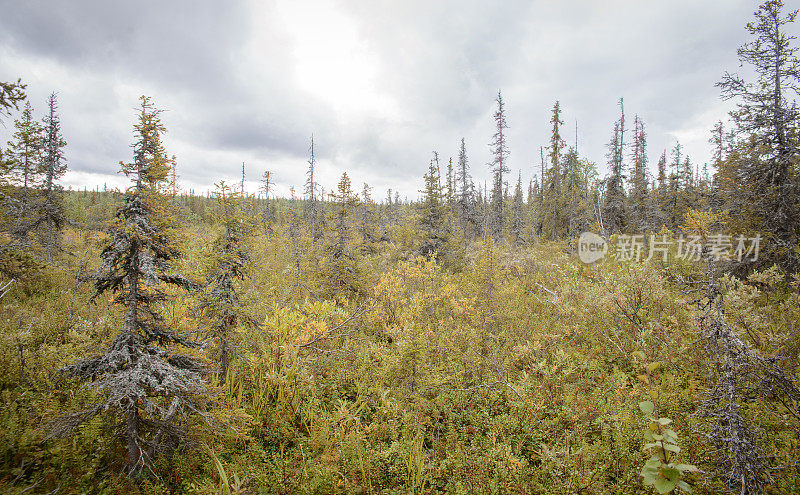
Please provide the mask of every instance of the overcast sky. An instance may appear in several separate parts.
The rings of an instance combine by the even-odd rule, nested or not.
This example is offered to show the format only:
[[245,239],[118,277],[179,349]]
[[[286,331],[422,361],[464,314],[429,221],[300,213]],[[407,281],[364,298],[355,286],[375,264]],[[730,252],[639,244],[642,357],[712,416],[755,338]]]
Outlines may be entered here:
[[[722,102],[714,85],[726,70],[737,71],[736,48],[749,38],[744,28],[759,3],[752,1],[473,1],[402,0],[150,1],[76,1],[0,0],[3,27],[0,31],[0,80],[23,79],[36,112],[43,114],[47,93],[58,92],[70,170],[63,183],[74,188],[126,185],[118,172],[120,160],[130,160],[137,97],[148,94],[164,112],[167,152],[177,155],[181,187],[204,191],[221,179],[239,180],[244,160],[251,192],[265,169],[273,170],[281,193],[303,183],[310,136],[314,133],[321,185],[329,190],[345,170],[358,188],[367,181],[381,199],[388,187],[415,198],[434,149],[445,160],[456,155],[461,137],[466,138],[468,157],[477,182],[487,178],[495,96],[500,89],[506,102],[511,168],[527,180],[539,169],[539,146],[548,144],[550,111],[555,100],[561,100],[566,140],[572,145],[577,120],[579,151],[606,172],[606,149],[618,111],[617,100],[623,96],[629,123],[637,113],[646,123],[651,170],[663,150],[679,139],[695,163],[708,162],[710,130],[717,119],[724,119],[730,103]],[[0,135],[5,143],[12,125],[9,120]]]

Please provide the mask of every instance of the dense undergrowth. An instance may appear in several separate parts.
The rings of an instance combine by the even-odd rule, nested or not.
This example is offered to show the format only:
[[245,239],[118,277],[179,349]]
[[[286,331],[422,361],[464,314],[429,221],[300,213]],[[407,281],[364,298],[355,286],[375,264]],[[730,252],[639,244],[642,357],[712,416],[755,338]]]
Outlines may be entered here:
[[[627,263],[610,260],[583,266],[563,242],[515,248],[480,241],[435,260],[416,257],[400,242],[380,242],[354,261],[353,278],[343,290],[328,290],[326,257],[306,235],[295,239],[297,258],[282,225],[272,237],[257,236],[241,289],[244,310],[258,325],[237,327],[232,338],[235,351],[225,386],[210,372],[205,412],[182,419],[190,432],[176,451],[158,458],[152,474],[134,483],[120,473],[125,461],[124,445],[113,432],[118,417],[99,415],[64,439],[51,436],[52,421],[93,402],[94,392],[57,371],[77,359],[95,355],[115,337],[122,314],[106,297],[87,303],[94,290],[87,276],[96,269],[105,238],[100,234],[70,229],[64,236],[65,255],[55,264],[27,267],[1,301],[0,333],[0,485],[6,493],[462,493],[654,493],[639,474],[650,455],[644,448],[650,420],[639,408],[647,400],[678,435],[673,461],[698,466],[682,478],[697,493],[716,493],[722,485],[714,467],[715,450],[704,435],[706,421],[694,413],[715,375],[699,337],[696,307],[684,281],[701,276],[705,266],[688,263]],[[800,302],[797,282],[769,269],[746,279],[721,278],[726,320],[753,351],[764,357],[778,357],[783,370],[797,369]],[[769,493],[799,493],[797,407],[768,394],[740,404],[756,430],[771,475]],[[191,277],[202,279],[215,231],[202,226],[186,227],[181,270]],[[205,321],[198,316],[196,295],[175,292],[176,299],[162,307],[168,325],[202,339]],[[215,347],[209,344],[200,354],[213,369]],[[403,239],[401,225],[393,238]]]

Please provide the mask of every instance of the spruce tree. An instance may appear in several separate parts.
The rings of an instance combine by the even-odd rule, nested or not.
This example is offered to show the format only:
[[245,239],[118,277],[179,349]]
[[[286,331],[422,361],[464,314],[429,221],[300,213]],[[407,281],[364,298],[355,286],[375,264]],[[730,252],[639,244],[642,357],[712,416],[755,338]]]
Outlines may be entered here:
[[316,240],[321,234],[318,227],[318,218],[319,214],[317,200],[317,185],[315,175],[315,170],[316,164],[314,138],[312,133],[309,150],[310,157],[308,161],[307,178],[305,185],[305,219],[309,226],[312,238]]
[[169,299],[165,285],[193,288],[194,284],[171,269],[180,255],[175,238],[175,224],[165,195],[170,163],[160,139],[165,129],[159,118],[160,111],[154,107],[149,98],[142,96],[138,122],[135,126],[134,159],[132,163],[121,163],[122,172],[132,181],[110,227],[110,242],[101,254],[102,263],[96,275],[94,299],[108,292],[113,293],[113,303],[121,307],[124,315],[120,331],[104,354],[97,357],[79,361],[65,368],[67,373],[88,381],[104,400],[91,408],[61,419],[56,423],[57,433],[64,433],[104,411],[116,411],[121,417],[121,435],[125,440],[127,455],[127,472],[133,476],[150,467],[155,454],[179,443],[182,434],[175,424],[176,417],[196,408],[193,398],[202,386],[200,362],[181,353],[180,348],[195,345],[167,325],[158,308]]
[[208,289],[203,295],[199,309],[204,321],[207,325],[207,335],[213,339],[217,346],[216,352],[219,365],[218,375],[221,385],[226,382],[230,363],[234,357],[235,333],[241,324],[255,327],[255,321],[246,314],[238,284],[244,278],[249,261],[248,244],[254,229],[243,208],[244,196],[221,181],[212,194],[217,204],[213,217],[221,230],[214,242],[210,256],[207,277]]
[[331,231],[326,248],[328,269],[328,285],[330,294],[334,295],[340,291],[360,292],[358,263],[350,245],[352,240],[353,220],[353,215],[360,202],[358,197],[353,191],[350,179],[347,174],[343,172],[335,192],[330,193],[330,200],[332,204],[331,218],[329,224]]
[[521,172],[518,174],[518,180],[515,186],[513,196],[511,207],[511,216],[509,228],[509,232],[511,236],[513,244],[517,246],[524,243],[524,236],[525,224]]
[[419,227],[425,238],[419,252],[424,256],[429,256],[439,251],[446,240],[444,197],[440,180],[439,171],[436,162],[432,160],[424,177],[424,188],[421,192],[422,198],[419,204],[420,215],[419,222]]
[[800,112],[795,100],[800,84],[800,61],[797,57],[798,47],[793,44],[795,37],[788,34],[797,16],[797,10],[784,14],[781,0],[771,0],[762,4],[754,14],[755,19],[745,27],[753,39],[738,49],[740,64],[753,70],[755,80],[748,80],[736,74],[726,73],[718,84],[723,98],[735,100],[738,108],[730,113],[736,126],[738,141],[737,152],[718,172],[726,208],[735,215],[734,227],[738,230],[758,230],[769,236],[762,262],[779,262],[786,268],[793,271],[800,270],[800,172],[800,139],[798,135]]
[[570,148],[564,157],[562,166],[563,174],[562,191],[560,203],[561,212],[559,217],[562,224],[558,229],[570,238],[577,236],[590,227],[594,215],[590,200],[590,184],[596,180],[596,170],[593,164],[579,158],[577,152],[574,148]]
[[384,200],[384,204],[383,208],[385,211],[384,217],[385,219],[385,227],[393,223],[395,219],[392,189],[388,187],[386,199]]
[[456,205],[456,210],[459,223],[465,243],[473,236],[476,225],[476,217],[474,193],[474,185],[471,179],[464,137],[461,140],[458,158],[457,169],[455,173]]
[[455,188],[453,162],[452,157],[450,157],[448,161],[447,173],[446,178],[446,202],[449,209],[453,207],[455,202],[456,194]]
[[725,135],[723,123],[722,121],[718,121],[714,126],[711,136],[708,141],[712,146],[712,165],[718,169],[720,168],[725,158]]
[[508,126],[506,121],[504,104],[501,93],[499,91],[496,99],[497,107],[494,117],[496,130],[490,145],[494,159],[488,164],[493,173],[493,186],[490,200],[490,214],[488,218],[489,230],[495,240],[503,239],[504,221],[504,183],[503,174],[510,171],[507,164],[509,152],[506,140],[505,130]]
[[67,144],[62,135],[60,119],[57,112],[57,101],[56,94],[52,93],[48,100],[48,113],[44,120],[43,161],[41,165],[43,179],[42,190],[42,196],[36,210],[33,226],[39,228],[45,250],[46,260],[52,261],[55,253],[60,247],[60,230],[66,222],[63,201],[63,187],[57,183],[67,170],[63,149]]
[[685,212],[682,209],[683,203],[681,195],[681,188],[682,184],[681,175],[681,168],[682,148],[680,142],[677,142],[671,153],[671,161],[670,163],[671,171],[668,178],[668,203],[667,210],[668,226],[674,230],[678,228]]
[[[561,135],[561,127],[564,123],[561,119],[560,101],[555,101],[552,111],[552,116],[550,122],[552,126],[548,157],[550,164],[550,169],[555,170],[554,175],[560,178],[561,174],[560,168],[561,164],[562,150],[566,145],[564,140]],[[560,186],[560,180],[553,183],[556,187]]]
[[[715,177],[722,172],[730,152],[727,142],[726,135],[722,121],[718,121],[712,130],[711,136],[708,142],[712,145],[712,165],[715,171]],[[718,184],[716,180],[712,180],[708,177],[705,177],[709,206],[714,212],[718,212],[723,204],[717,186]]]
[[178,184],[177,161],[175,155],[172,155],[171,160],[170,174],[169,183],[169,188],[171,192],[173,203],[177,202],[177,198],[179,189]]
[[242,171],[241,175],[240,192],[243,197],[245,194],[245,176],[246,178],[245,169],[245,163],[243,160],[242,165]]
[[664,150],[659,158],[657,165],[657,174],[658,188],[661,189],[665,188],[667,185],[667,176],[666,169],[667,163],[666,150]]
[[634,121],[633,138],[631,156],[632,162],[629,183],[630,193],[628,197],[627,210],[632,228],[638,233],[642,233],[644,229],[652,227],[648,212],[648,187],[646,143],[646,135],[643,123],[636,114]]
[[34,220],[32,211],[35,191],[41,186],[41,176],[43,159],[44,137],[44,127],[33,118],[33,111],[30,102],[26,102],[21,115],[14,123],[13,141],[8,141],[7,157],[10,163],[9,172],[10,185],[16,189],[7,202],[8,211],[16,218],[8,230],[16,240],[24,244],[28,244],[31,231],[31,226]]
[[624,171],[624,143],[625,121],[623,101],[621,97],[619,101],[620,111],[620,118],[615,122],[612,138],[608,145],[608,158],[609,172],[606,182],[603,209],[604,223],[610,233],[621,233],[626,226],[625,197],[624,182],[625,178]]
[[563,193],[563,184],[564,176],[562,168],[562,153],[565,143],[561,135],[561,127],[563,123],[561,116],[560,102],[556,101],[553,107],[550,122],[552,126],[548,156],[549,166],[545,169],[544,151],[540,148],[543,172],[542,198],[539,218],[541,223],[540,231],[543,236],[552,240],[567,236],[567,227],[568,221],[565,217],[565,197]]
[[20,102],[24,101],[26,97],[24,90],[26,89],[26,85],[22,83],[20,79],[15,82],[0,82],[0,123],[3,123],[3,118],[11,116],[11,109],[18,110]]
[[361,238],[361,247],[364,252],[372,253],[374,249],[373,244],[378,238],[375,231],[375,205],[371,193],[372,189],[367,183],[363,183],[361,195],[360,214],[359,231]]
[[302,258],[303,252],[301,244],[300,217],[298,210],[297,199],[293,185],[290,189],[290,202],[287,214],[288,220],[287,234],[291,245],[291,265],[292,283],[290,284],[291,290],[291,298],[296,301],[300,300],[305,291],[305,287],[303,279],[303,275]]
[[678,202],[682,220],[689,208],[700,210],[704,210],[704,205],[699,203],[699,197],[697,193],[696,177],[694,167],[689,156],[687,154],[680,163],[678,177],[679,189]]
[[664,150],[658,160],[657,165],[657,175],[652,195],[654,198],[654,208],[652,213],[654,230],[664,226],[669,226],[668,213],[670,210],[670,195],[667,171],[667,157],[666,150]]
[[272,187],[274,184],[271,171],[268,170],[263,173],[260,190],[264,195],[264,206],[261,212],[263,231],[264,235],[268,238],[270,238],[273,232],[272,223],[271,201],[270,194],[272,191]]

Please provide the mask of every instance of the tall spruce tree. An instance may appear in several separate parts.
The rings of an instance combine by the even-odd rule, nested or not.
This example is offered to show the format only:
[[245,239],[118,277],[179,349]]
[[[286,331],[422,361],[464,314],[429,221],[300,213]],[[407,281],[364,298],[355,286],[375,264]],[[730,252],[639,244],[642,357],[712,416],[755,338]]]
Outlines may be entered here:
[[687,154],[680,163],[678,175],[679,191],[678,201],[682,220],[686,212],[691,208],[699,210],[704,209],[704,205],[699,203],[699,197],[697,193],[696,174],[690,158]]
[[565,198],[563,194],[563,184],[564,176],[562,168],[562,150],[566,145],[561,133],[561,127],[564,123],[561,119],[560,101],[556,101],[552,109],[550,143],[548,147],[548,162],[546,168],[543,151],[540,147],[540,156],[542,164],[543,181],[541,206],[539,214],[541,235],[551,240],[561,238],[567,235],[568,220],[565,216]]
[[31,231],[31,225],[34,220],[33,213],[34,192],[41,186],[44,140],[44,128],[33,116],[33,109],[27,101],[19,118],[14,121],[14,128],[13,141],[8,141],[7,156],[9,163],[9,185],[14,187],[15,193],[11,194],[7,204],[7,208],[14,218],[13,223],[8,229],[12,236],[18,241],[24,244],[28,244]]
[[596,179],[597,174],[595,166],[584,159],[580,159],[577,152],[574,148],[570,148],[564,157],[562,166],[563,174],[561,199],[559,203],[561,206],[562,212],[559,217],[562,224],[558,229],[569,237],[574,237],[590,228],[594,214],[590,198],[590,186]]
[[287,214],[287,234],[291,248],[291,270],[292,280],[290,286],[290,291],[291,299],[297,301],[301,299],[306,289],[304,282],[303,271],[303,251],[301,243],[300,216],[294,187],[292,186],[290,190],[289,206]]
[[[560,101],[555,101],[552,111],[552,116],[550,122],[552,126],[548,156],[549,160],[549,168],[554,171],[555,176],[561,177],[561,164],[562,152],[566,145],[565,141],[561,134],[561,127],[565,123],[561,119]],[[559,188],[560,184],[559,180],[554,185]]]
[[448,208],[452,209],[455,203],[456,194],[455,187],[455,180],[454,176],[453,161],[451,156],[448,161],[447,171],[446,176],[446,181],[445,185],[446,191],[445,195]]
[[243,197],[245,194],[245,180],[246,176],[245,171],[245,163],[243,160],[242,165],[242,171],[241,175],[240,192]]
[[670,202],[669,199],[669,185],[667,171],[667,153],[664,149],[657,162],[657,176],[654,182],[653,192],[651,195],[654,199],[653,222],[654,229],[669,225],[668,214]]
[[718,84],[724,99],[731,99],[737,102],[737,108],[730,114],[737,128],[738,140],[737,152],[719,171],[721,191],[726,209],[734,213],[736,229],[761,231],[770,237],[761,261],[778,262],[791,271],[800,270],[800,142],[798,135],[800,113],[795,98],[800,87],[800,62],[797,57],[798,47],[793,44],[795,37],[788,34],[791,24],[795,22],[797,10],[783,14],[783,1],[771,0],[762,4],[754,14],[755,19],[745,27],[753,39],[738,49],[740,64],[751,69],[755,80],[748,80],[736,74],[726,73]]
[[308,167],[306,176],[305,191],[305,219],[308,223],[312,238],[316,240],[321,234],[318,227],[318,220],[319,214],[317,200],[317,184],[315,174],[316,163],[315,154],[314,136],[312,135],[310,140]]
[[631,227],[637,232],[641,232],[645,229],[653,227],[648,208],[648,169],[646,147],[646,135],[643,123],[636,114],[634,121],[633,137],[631,155],[632,162],[629,180],[629,189],[630,193],[627,199],[627,210]]
[[473,236],[476,225],[476,217],[474,193],[474,186],[470,173],[464,137],[461,140],[458,158],[457,169],[455,175],[456,191],[456,211],[465,244]]
[[420,215],[419,220],[419,227],[425,237],[419,252],[425,257],[439,251],[446,240],[445,211],[444,196],[441,185],[439,169],[434,158],[430,163],[428,171],[424,176],[424,188],[421,192],[422,198],[419,204]]
[[63,201],[63,188],[58,182],[67,170],[63,149],[67,144],[62,135],[56,94],[52,93],[48,99],[48,112],[44,120],[43,160],[41,164],[41,172],[43,177],[42,196],[36,209],[33,225],[39,229],[47,260],[52,261],[56,251],[60,248],[60,230],[66,222]]
[[685,211],[682,210],[683,202],[681,195],[681,188],[682,184],[681,177],[681,169],[682,147],[679,141],[677,142],[671,153],[670,171],[668,179],[668,201],[667,210],[668,226],[673,230],[679,227],[683,218]]
[[264,205],[261,212],[263,231],[264,235],[268,238],[271,238],[273,232],[272,223],[273,216],[271,210],[271,200],[270,195],[274,184],[272,172],[268,170],[263,173],[260,190],[264,195]]
[[[708,141],[712,146],[712,159],[711,164],[714,168],[715,172],[714,177],[722,170],[729,155],[730,151],[727,141],[723,123],[722,121],[718,121],[712,130],[711,135]],[[709,207],[715,212],[719,211],[722,205],[722,201],[719,193],[717,189],[717,181],[706,177]]]
[[157,110],[148,98],[143,96],[135,130],[134,159],[132,163],[121,163],[122,172],[132,180],[110,228],[110,242],[101,254],[102,263],[96,275],[94,298],[111,291],[113,302],[124,310],[122,327],[105,353],[97,357],[79,361],[65,368],[67,373],[88,381],[103,398],[99,404],[62,419],[56,423],[56,433],[64,433],[104,411],[116,411],[121,417],[121,437],[125,439],[127,454],[127,473],[135,475],[150,467],[155,454],[178,444],[183,435],[174,422],[176,417],[196,408],[193,399],[202,386],[200,363],[180,352],[181,347],[194,345],[165,324],[165,319],[159,312],[161,305],[169,299],[165,284],[191,289],[195,285],[171,269],[180,255],[175,238],[175,227],[170,202],[165,198],[169,162],[160,137],[165,131]]
[[621,97],[619,101],[620,117],[615,123],[612,138],[608,145],[608,158],[609,172],[606,181],[603,209],[604,224],[610,233],[621,233],[626,226],[624,176],[624,145],[625,124],[624,103]]
[[490,200],[490,214],[487,219],[489,224],[489,231],[496,241],[503,239],[504,223],[504,182],[503,175],[510,171],[507,164],[509,152],[506,139],[505,131],[508,127],[505,114],[504,102],[500,90],[496,99],[497,109],[494,114],[495,126],[495,133],[490,144],[493,159],[488,165],[493,173],[493,186]]
[[718,121],[714,126],[711,133],[711,136],[708,141],[712,146],[712,165],[718,169],[721,167],[723,162],[726,157],[726,151],[724,126],[722,121]]
[[360,202],[352,187],[351,181],[347,173],[343,173],[335,191],[330,193],[331,209],[331,218],[328,224],[331,231],[326,248],[328,269],[327,274],[327,282],[330,295],[334,295],[340,291],[360,292],[358,263],[355,254],[350,246],[352,238],[353,222],[353,215]]

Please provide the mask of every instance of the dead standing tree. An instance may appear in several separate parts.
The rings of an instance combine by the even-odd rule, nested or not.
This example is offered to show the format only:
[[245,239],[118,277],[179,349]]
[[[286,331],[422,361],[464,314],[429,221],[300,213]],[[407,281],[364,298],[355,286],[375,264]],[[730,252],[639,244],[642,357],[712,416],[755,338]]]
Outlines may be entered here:
[[746,404],[769,397],[774,399],[796,418],[800,420],[800,392],[790,376],[780,367],[778,358],[765,358],[750,349],[748,345],[726,321],[723,293],[718,282],[718,270],[706,251],[704,255],[708,260],[708,267],[702,280],[687,283],[696,297],[690,304],[695,305],[700,338],[708,358],[710,384],[701,401],[696,416],[706,419],[703,435],[715,447],[716,473],[722,480],[730,493],[743,494],[763,493],[771,477],[756,425],[746,414]]

